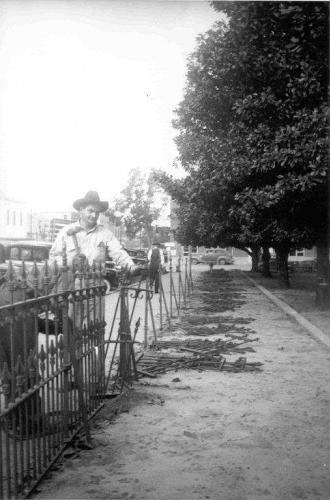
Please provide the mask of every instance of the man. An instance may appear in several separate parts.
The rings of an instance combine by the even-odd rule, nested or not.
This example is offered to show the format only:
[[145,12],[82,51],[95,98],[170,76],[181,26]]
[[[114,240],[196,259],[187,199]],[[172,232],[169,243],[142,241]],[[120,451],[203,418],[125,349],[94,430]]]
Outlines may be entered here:
[[[94,191],[89,191],[84,197],[77,200],[73,203],[73,207],[79,212],[79,220],[62,228],[58,234],[56,239],[50,251],[49,260],[51,265],[56,260],[60,268],[64,249],[67,256],[67,263],[70,267],[74,260],[79,261],[87,261],[91,266],[94,261],[103,264],[110,256],[115,264],[128,271],[133,274],[138,270],[131,258],[123,248],[110,230],[97,223],[100,213],[104,212],[108,207],[108,202],[100,200],[98,193]],[[84,324],[88,323],[88,317],[96,319],[101,319],[104,314],[104,299],[100,309],[93,306],[93,300],[88,305],[88,299],[81,303],[80,308],[76,306],[73,312],[71,303],[69,307],[69,318],[73,320],[75,325],[81,328]],[[75,289],[80,288],[81,284],[79,278],[74,278],[71,273],[72,278],[68,288]],[[61,289],[63,285],[60,276],[57,288]]]
[[160,242],[153,242],[152,247],[148,253],[149,271],[150,283],[151,290],[153,287],[153,283],[155,286],[155,293],[157,294],[159,290],[159,274],[164,264],[164,256],[162,251],[160,248]]
[[105,228],[97,223],[100,214],[107,210],[108,206],[108,202],[100,200],[98,193],[94,191],[89,191],[84,197],[77,200],[73,203],[73,207],[79,212],[79,221],[63,227],[60,231],[50,251],[50,262],[57,260],[59,265],[61,264],[61,259],[64,247],[66,250],[68,265],[72,264],[73,260],[78,256],[85,258],[91,266],[94,261],[104,264],[106,259],[110,257],[114,260],[115,264],[123,268],[133,271],[135,270],[135,266],[131,258],[122,247],[111,231]]

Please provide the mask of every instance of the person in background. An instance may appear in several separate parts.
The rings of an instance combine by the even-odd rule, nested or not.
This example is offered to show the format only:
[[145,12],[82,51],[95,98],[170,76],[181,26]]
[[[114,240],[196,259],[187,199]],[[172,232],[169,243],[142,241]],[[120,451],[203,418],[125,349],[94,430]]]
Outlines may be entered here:
[[160,243],[156,242],[153,242],[152,246],[148,253],[149,274],[150,282],[150,287],[152,290],[154,285],[155,291],[156,295],[159,291],[159,273],[164,265],[164,256],[162,251],[160,247]]

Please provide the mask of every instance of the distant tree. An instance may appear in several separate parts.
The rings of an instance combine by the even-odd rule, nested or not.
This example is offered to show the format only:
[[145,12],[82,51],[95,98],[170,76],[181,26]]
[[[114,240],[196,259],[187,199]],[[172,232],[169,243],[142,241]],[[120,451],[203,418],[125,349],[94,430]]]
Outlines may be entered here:
[[130,171],[127,186],[121,191],[120,196],[116,199],[111,216],[116,220],[116,211],[122,212],[122,221],[125,226],[127,236],[132,239],[143,232],[146,235],[149,247],[151,245],[154,229],[154,225],[161,212],[161,208],[157,202],[157,191],[159,194],[159,188],[155,184],[152,175],[143,174],[139,168],[135,168]]

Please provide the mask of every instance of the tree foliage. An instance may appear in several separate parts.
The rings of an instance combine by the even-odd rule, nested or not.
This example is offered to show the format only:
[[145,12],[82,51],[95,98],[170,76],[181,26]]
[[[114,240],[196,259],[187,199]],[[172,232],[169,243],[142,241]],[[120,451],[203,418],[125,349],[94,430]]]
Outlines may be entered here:
[[152,174],[143,174],[139,168],[130,170],[127,185],[122,191],[120,195],[116,200],[111,214],[113,221],[120,218],[124,224],[128,238],[133,238],[143,232],[147,237],[150,246],[153,232],[153,224],[160,215],[161,208],[157,202],[155,194],[160,191],[156,186]]
[[214,8],[228,15],[228,22],[220,21],[213,28],[199,38],[196,50],[189,58],[185,95],[177,110],[174,125],[180,132],[176,140],[181,162],[188,175],[184,182],[184,190],[180,193],[179,233],[185,243],[202,243],[233,244],[239,247],[255,245],[270,246],[286,252],[298,246],[328,245],[328,88],[328,4],[324,2],[213,2]]

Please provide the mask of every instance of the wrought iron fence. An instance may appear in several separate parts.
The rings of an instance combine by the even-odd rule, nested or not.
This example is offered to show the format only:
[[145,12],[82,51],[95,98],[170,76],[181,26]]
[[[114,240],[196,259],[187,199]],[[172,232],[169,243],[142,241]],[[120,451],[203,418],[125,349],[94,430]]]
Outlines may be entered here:
[[90,266],[81,260],[68,268],[65,255],[59,268],[55,262],[52,267],[46,262],[42,267],[36,263],[28,270],[23,261],[17,270],[10,262],[6,276],[0,283],[0,355],[1,383],[0,408],[0,498],[20,498],[28,495],[78,432],[82,432],[87,445],[90,441],[88,420],[103,406],[106,395],[120,393],[123,387],[139,376],[136,366],[134,348],[141,324],[143,327],[143,338],[140,342],[145,348],[165,328],[171,329],[173,320],[185,305],[192,288],[190,259],[185,259],[182,266],[180,257],[174,271],[171,257],[169,274],[165,286],[161,271],[158,298],[157,302],[147,275],[135,283],[131,283],[123,276],[119,292],[111,292],[116,298],[113,310],[107,312],[108,331],[106,331],[105,310],[105,296],[106,288],[101,265]]

